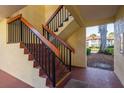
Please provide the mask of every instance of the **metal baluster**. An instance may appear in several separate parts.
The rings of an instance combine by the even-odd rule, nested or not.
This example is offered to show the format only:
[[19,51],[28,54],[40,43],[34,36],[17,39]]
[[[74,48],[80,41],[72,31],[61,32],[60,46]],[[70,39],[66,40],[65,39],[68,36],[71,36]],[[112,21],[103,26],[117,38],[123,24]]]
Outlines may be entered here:
[[35,59],[35,34],[33,32],[33,55]]
[[16,25],[17,23],[17,42],[21,42],[19,40],[20,37],[19,32],[19,28],[18,21],[19,21],[18,19]]
[[69,69],[71,72],[71,50],[69,50]]
[[62,8],[60,11],[60,26],[64,25],[63,24],[62,19]]
[[53,19],[51,22],[51,29],[53,32]]
[[53,77],[52,75],[53,83],[53,87],[56,87],[56,71],[55,67],[56,69],[55,62],[55,54],[52,54],[52,73]]
[[50,57],[51,59],[50,53],[50,49],[48,49],[48,74],[50,77]]
[[41,51],[42,55],[40,56],[42,56],[42,60],[41,65],[43,69],[43,65],[44,57],[44,45],[42,41]]
[[14,22],[15,24],[15,37],[14,35],[15,39],[14,43],[18,42],[15,40],[17,40],[16,36],[16,32],[17,26],[16,25],[16,21]]
[[15,41],[15,23],[13,21],[13,44]]
[[66,21],[67,21],[69,16],[68,13],[67,8],[66,10]]
[[66,48],[66,57],[65,55],[66,59],[65,65],[66,64],[68,67],[68,48]]
[[58,15],[57,13],[56,18],[56,23],[57,21],[56,29],[56,33],[58,31],[59,23],[58,18],[59,20]]
[[36,38],[36,43],[35,47],[36,45],[35,49],[36,47],[35,51],[36,49],[35,55],[36,53],[36,60],[38,64],[38,43],[37,36],[35,36]]
[[53,30],[52,30],[54,33],[55,29],[55,19],[53,17]]
[[48,47],[44,46],[44,53],[45,61],[44,59],[45,69],[46,73],[47,71],[47,63],[46,65],[47,61],[47,48]]
[[52,32],[55,32],[56,28],[56,23],[57,25],[56,20],[56,15],[54,18],[54,31]]
[[60,26],[60,10],[58,13],[58,29]]
[[64,11],[63,9],[64,13],[63,11],[64,17],[64,21],[66,21],[66,11],[65,7],[63,7]]
[[8,43],[10,43],[10,24],[8,24]]
[[19,39],[22,43],[24,40],[24,35],[23,30],[23,26],[21,21],[19,21],[19,32],[20,38]]
[[12,31],[11,28],[12,30],[11,24],[7,24],[9,25],[9,30],[8,32],[9,34],[8,33],[9,37],[8,39],[10,40],[8,40],[11,44],[11,35]]
[[33,44],[33,41],[32,43],[33,39],[32,36],[33,34],[31,30],[30,29],[31,37],[30,35],[31,41],[30,46],[32,55],[33,53],[33,48],[32,50],[33,46],[32,48]]
[[23,25],[24,29],[24,43],[26,47],[26,36],[25,25]]
[[39,50],[41,50],[40,43],[40,39],[38,37],[38,53],[39,51],[38,55],[39,53],[38,58],[38,62],[39,60],[38,64],[40,65],[41,58],[40,53],[41,55],[41,51]]
[[28,30],[29,36],[29,43],[28,41],[29,47],[29,51],[31,54],[31,33],[30,29]]
[[61,60],[63,57],[63,45],[61,45]]
[[66,64],[65,61],[65,47],[63,45],[63,52],[64,50],[63,56],[63,60],[64,64]]

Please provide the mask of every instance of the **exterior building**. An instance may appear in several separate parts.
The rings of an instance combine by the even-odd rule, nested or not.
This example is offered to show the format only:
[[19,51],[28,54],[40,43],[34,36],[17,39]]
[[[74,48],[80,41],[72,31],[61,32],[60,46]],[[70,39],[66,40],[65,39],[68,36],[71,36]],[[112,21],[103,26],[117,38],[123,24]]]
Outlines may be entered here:
[[[100,47],[100,36],[97,36],[94,38],[90,36],[86,38],[86,43],[87,47]],[[108,35],[107,39],[106,44],[107,42],[107,46],[113,46],[114,44],[114,37],[109,37]]]

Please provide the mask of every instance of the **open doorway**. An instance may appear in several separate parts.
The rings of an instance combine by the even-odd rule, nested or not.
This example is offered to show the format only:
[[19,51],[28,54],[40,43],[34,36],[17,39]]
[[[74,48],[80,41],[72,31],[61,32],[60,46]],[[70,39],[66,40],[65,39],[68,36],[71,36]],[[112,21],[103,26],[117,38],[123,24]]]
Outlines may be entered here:
[[87,66],[90,67],[102,69],[113,71],[114,69],[114,25],[113,23],[109,23],[111,24],[107,24],[98,26],[87,27],[86,30],[86,39],[87,55]]

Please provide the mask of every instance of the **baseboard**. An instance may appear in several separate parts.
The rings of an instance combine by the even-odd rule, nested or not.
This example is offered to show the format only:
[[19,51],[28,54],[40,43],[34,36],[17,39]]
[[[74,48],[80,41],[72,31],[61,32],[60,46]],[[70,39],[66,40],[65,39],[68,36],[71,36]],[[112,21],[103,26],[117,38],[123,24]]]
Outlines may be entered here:
[[77,68],[86,69],[86,67],[74,66],[71,67],[73,68]]

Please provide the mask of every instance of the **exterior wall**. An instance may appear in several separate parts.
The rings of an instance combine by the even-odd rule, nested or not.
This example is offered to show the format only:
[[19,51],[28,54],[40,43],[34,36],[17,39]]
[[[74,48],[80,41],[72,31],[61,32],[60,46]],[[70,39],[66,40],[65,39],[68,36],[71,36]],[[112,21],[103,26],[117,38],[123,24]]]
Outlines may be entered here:
[[116,17],[115,28],[115,43],[114,58],[114,70],[116,74],[124,86],[124,54],[121,54],[120,52],[120,48],[119,44],[120,46],[120,41],[119,37],[120,33],[124,32],[124,6],[122,6],[118,12]]
[[92,46],[96,47],[99,47],[100,45],[100,40],[88,40],[86,41],[87,43],[87,47],[94,47]]
[[[100,40],[87,40],[86,43],[87,43],[87,47],[94,47],[92,46],[96,47],[100,47]],[[106,41],[107,45],[105,46],[110,46],[114,45],[114,40],[108,40]]]
[[24,55],[24,50],[19,48],[19,44],[9,44],[5,43],[7,42],[7,26],[6,22],[7,20],[5,19],[1,21],[0,22],[0,61],[1,59],[0,64],[0,69],[8,73],[17,78],[30,85],[34,87],[46,87],[46,79],[44,78],[39,77],[39,69],[37,69],[33,68],[33,61],[29,61],[28,59],[28,55]]
[[72,61],[72,65],[75,66],[82,67],[86,67],[87,66],[86,55],[86,47],[85,43],[86,39],[86,32],[84,27],[79,27],[79,28],[75,30],[73,34],[67,39],[67,43],[72,46],[72,48],[76,49],[75,50],[75,54],[74,52],[72,59],[73,57]]

